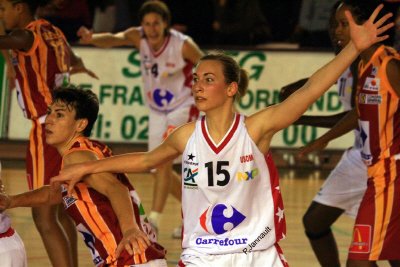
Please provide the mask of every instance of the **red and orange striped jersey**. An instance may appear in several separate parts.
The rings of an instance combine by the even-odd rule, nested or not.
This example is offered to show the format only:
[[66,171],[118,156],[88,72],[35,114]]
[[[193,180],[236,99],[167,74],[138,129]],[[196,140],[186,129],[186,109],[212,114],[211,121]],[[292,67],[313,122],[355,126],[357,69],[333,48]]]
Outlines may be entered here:
[[12,58],[14,67],[16,71],[16,84],[18,100],[20,106],[23,111],[25,117],[32,119],[38,118],[46,114],[48,105],[52,103],[52,90],[56,87],[62,85],[64,81],[69,81],[70,54],[70,50],[63,33],[56,27],[45,20],[39,19],[31,22],[25,29],[33,32],[34,38],[33,44],[29,51],[16,50],[12,50]]
[[[128,266],[136,264],[142,264],[155,259],[164,259],[166,251],[162,246],[155,242],[155,235],[152,228],[148,222],[138,195],[125,174],[119,173],[114,175],[116,179],[129,189],[132,203],[121,203],[121,205],[133,205],[135,219],[139,226],[149,237],[151,244],[142,255],[131,256],[125,249],[118,259],[115,258],[115,251],[123,236],[117,218],[107,197],[94,190],[82,182],[77,184],[71,197],[67,196],[65,190],[63,190],[63,203],[67,212],[75,222],[77,230],[82,234],[85,243],[88,247],[91,253],[95,266]],[[111,156],[111,151],[108,147],[101,143],[84,137],[78,137],[64,156],[75,151],[92,151],[99,159]]]
[[360,65],[359,78],[356,99],[358,114],[359,112],[359,124],[361,140],[363,145],[361,154],[364,161],[367,165],[371,165],[380,160],[400,153],[400,105],[399,98],[389,82],[386,72],[388,62],[393,59],[400,59],[400,55],[393,49],[389,47],[381,46],[375,52],[367,64]]

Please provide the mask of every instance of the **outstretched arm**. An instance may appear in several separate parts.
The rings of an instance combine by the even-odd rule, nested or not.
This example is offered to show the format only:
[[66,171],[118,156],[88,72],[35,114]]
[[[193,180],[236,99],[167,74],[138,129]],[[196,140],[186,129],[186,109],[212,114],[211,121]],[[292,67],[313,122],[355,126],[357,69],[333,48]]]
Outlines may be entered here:
[[194,128],[194,123],[189,123],[178,128],[171,133],[163,143],[153,150],[148,152],[127,153],[95,161],[91,161],[79,164],[73,164],[62,169],[59,175],[51,179],[51,183],[68,181],[69,183],[68,193],[71,194],[74,185],[82,179],[86,175],[94,173],[111,172],[111,173],[126,172],[131,172],[135,173],[148,171],[153,168],[177,157],[183,152],[187,141]]
[[[332,115],[324,115],[320,116],[312,115],[314,116],[303,115],[296,121],[293,123],[296,125],[305,125],[317,127],[331,128],[341,119],[347,114],[347,111]],[[282,87],[279,93],[279,101],[282,102],[288,98],[292,94],[301,88],[307,82],[308,78],[305,78],[289,84]]]
[[36,190],[30,191],[16,195],[10,195],[0,194],[0,211],[2,210],[19,207],[38,207],[46,205],[52,205],[61,203],[62,199],[60,183],[56,183],[51,186],[44,186]]
[[255,133],[256,138],[260,138],[268,133],[275,132],[287,127],[299,118],[307,109],[315,101],[327,90],[335,83],[338,78],[351,64],[361,52],[375,43],[380,42],[388,38],[387,34],[382,36],[380,35],[393,26],[393,23],[383,25],[386,20],[393,14],[387,14],[375,22],[375,20],[383,5],[379,5],[375,10],[368,20],[362,25],[357,25],[354,21],[350,12],[346,11],[346,16],[349,22],[350,30],[352,39],[344,49],[332,60],[313,74],[301,89],[292,94],[288,99],[281,103],[265,109],[255,114],[252,120],[262,126],[258,133]]
[[139,29],[135,27],[132,27],[124,31],[113,34],[113,33],[94,33],[90,30],[85,27],[81,27],[76,34],[80,37],[80,44],[90,44],[98,47],[107,48],[121,46],[133,46],[139,49],[140,38],[141,38]]
[[347,111],[332,115],[320,116],[309,116],[305,115],[301,116],[298,120],[293,123],[296,125],[305,125],[317,127],[330,128],[332,127],[348,113],[348,111]]

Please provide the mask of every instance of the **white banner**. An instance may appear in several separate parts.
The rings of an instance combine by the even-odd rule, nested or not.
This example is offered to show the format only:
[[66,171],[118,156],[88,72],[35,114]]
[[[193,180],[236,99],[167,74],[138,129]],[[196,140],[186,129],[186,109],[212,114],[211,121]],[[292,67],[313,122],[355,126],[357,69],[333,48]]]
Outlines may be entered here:
[[[138,51],[126,48],[116,49],[102,49],[90,47],[77,47],[73,49],[84,59],[86,66],[96,72],[100,79],[96,80],[81,74],[72,76],[72,82],[92,90],[98,95],[100,102],[100,113],[91,137],[108,142],[118,142],[141,143],[147,142],[148,109],[145,105],[140,74],[140,60]],[[302,78],[310,76],[313,72],[333,58],[333,54],[325,52],[269,51],[232,51],[230,52],[243,68],[249,72],[250,78],[249,91],[238,106],[239,110],[246,114],[250,114],[269,105],[278,102],[278,94],[281,87]],[[316,138],[326,131],[325,129],[306,126],[292,126],[276,134],[272,142],[272,147],[299,147]],[[334,114],[343,111],[334,85],[326,94],[310,107],[306,115],[327,115]],[[8,135],[9,139],[28,139],[30,124],[24,119],[16,101],[15,93],[13,93]],[[330,143],[329,148],[343,149],[353,145],[352,133]]]

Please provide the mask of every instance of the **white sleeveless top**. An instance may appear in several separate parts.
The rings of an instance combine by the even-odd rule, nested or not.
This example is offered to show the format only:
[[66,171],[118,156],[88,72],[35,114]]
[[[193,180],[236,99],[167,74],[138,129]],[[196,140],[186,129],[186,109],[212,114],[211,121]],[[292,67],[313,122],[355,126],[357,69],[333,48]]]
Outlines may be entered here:
[[11,224],[10,218],[4,213],[2,212],[0,212],[0,234],[3,233],[4,233],[10,228]]
[[[352,93],[353,77],[352,72],[351,74],[350,68],[347,68],[345,72],[340,76],[337,82],[337,86],[338,90],[339,98],[344,108],[344,111],[349,111],[353,109],[351,102]],[[361,149],[362,145],[361,146],[362,143],[360,137],[360,132],[358,128],[357,128],[353,131],[355,136],[353,148]]]
[[142,37],[140,44],[141,69],[144,85],[144,90],[147,102],[150,108],[159,111],[172,111],[177,107],[190,99],[194,103],[191,93],[192,77],[192,72],[193,64],[182,57],[182,48],[184,43],[189,37],[171,29],[170,34],[166,39],[162,47],[157,51],[153,51],[149,45],[146,38]]
[[219,144],[214,144],[208,132],[205,117],[197,119],[195,130],[189,140],[182,156],[182,201],[183,223],[183,254],[221,254],[260,250],[271,247],[285,236],[286,225],[278,177],[275,171],[271,172],[266,162],[266,156],[261,153],[248,134],[244,121],[244,115],[236,114],[235,119],[231,127]]

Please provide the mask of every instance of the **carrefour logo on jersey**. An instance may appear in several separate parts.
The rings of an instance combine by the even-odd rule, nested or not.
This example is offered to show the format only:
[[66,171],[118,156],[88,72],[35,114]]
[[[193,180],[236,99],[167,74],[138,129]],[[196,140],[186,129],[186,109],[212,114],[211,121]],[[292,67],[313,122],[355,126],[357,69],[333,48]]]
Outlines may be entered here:
[[167,107],[171,102],[174,97],[174,94],[168,90],[156,88],[151,93],[150,91],[148,96],[157,106],[162,107]]
[[201,227],[208,233],[215,234],[219,235],[227,232],[232,230],[242,223],[245,220],[246,216],[245,216],[232,206],[227,206],[224,204],[217,204],[208,208],[207,208],[199,218]]

